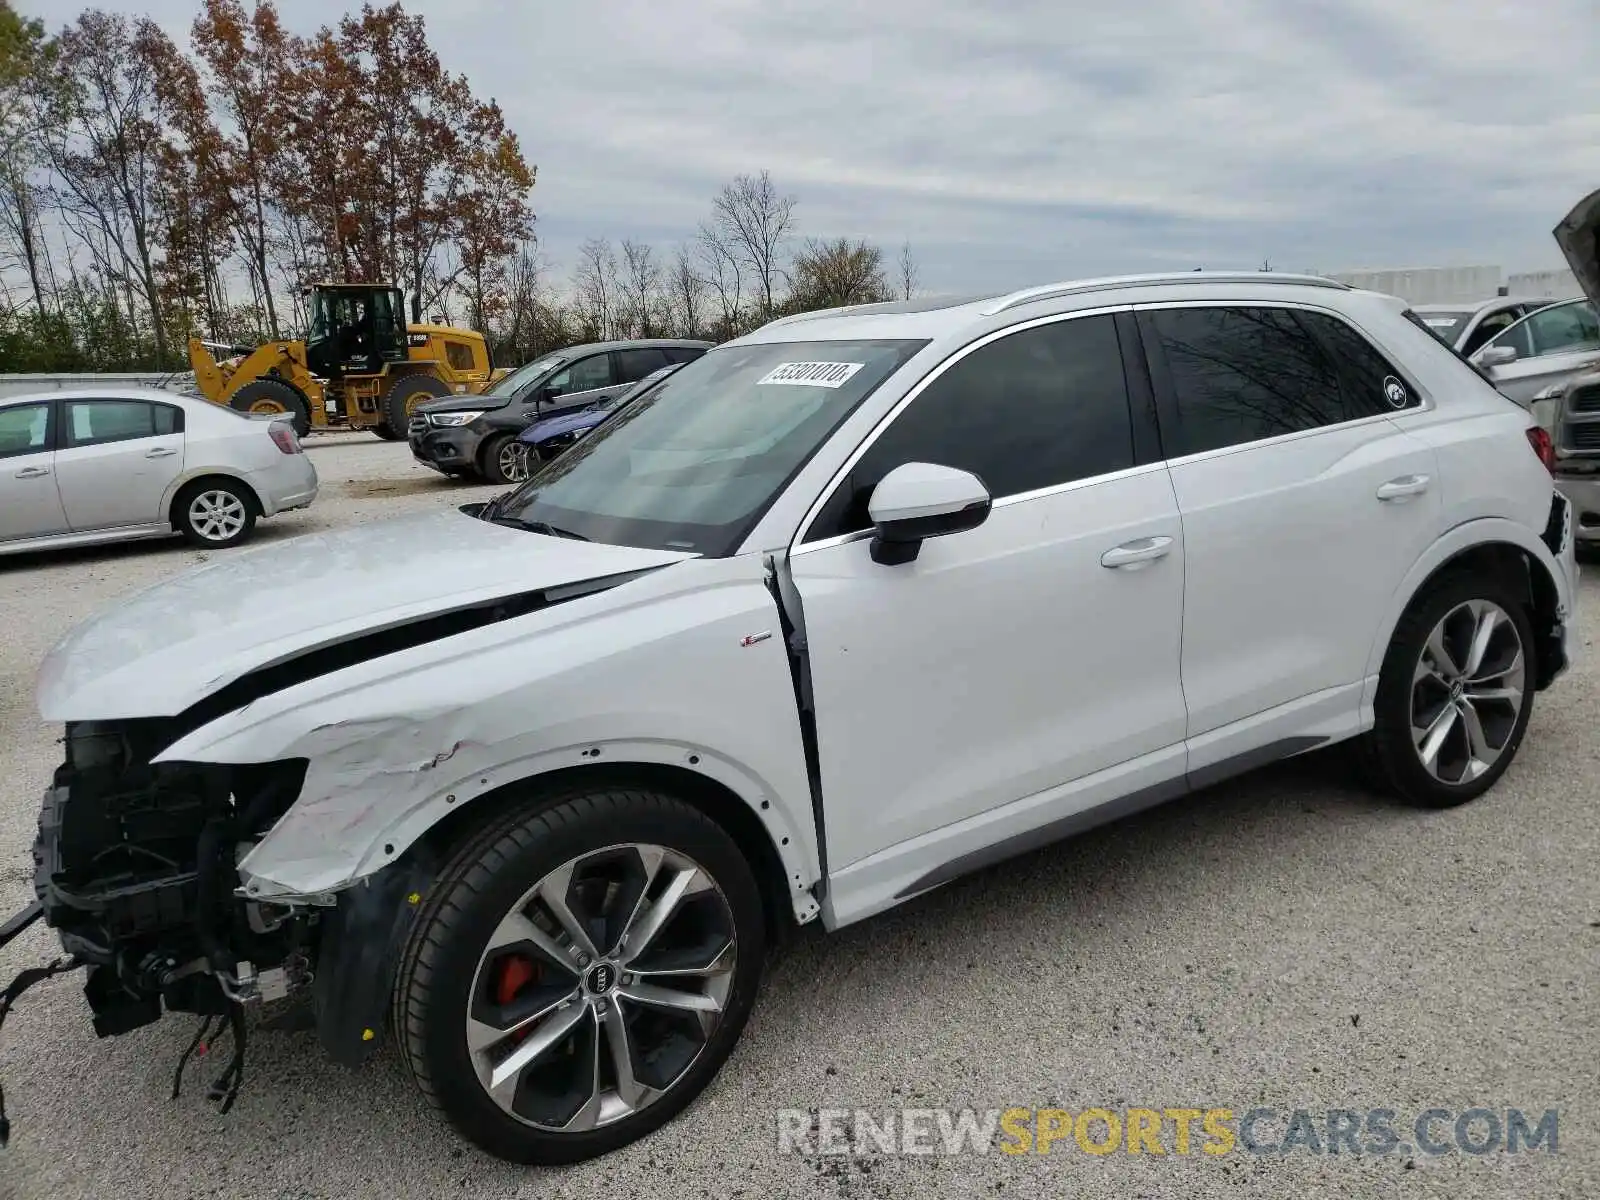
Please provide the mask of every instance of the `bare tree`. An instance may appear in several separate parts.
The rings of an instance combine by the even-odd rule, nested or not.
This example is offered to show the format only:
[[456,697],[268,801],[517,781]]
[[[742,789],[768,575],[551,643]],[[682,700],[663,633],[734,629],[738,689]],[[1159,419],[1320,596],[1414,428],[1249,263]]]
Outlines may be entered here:
[[700,338],[705,330],[706,282],[697,271],[693,252],[688,245],[679,245],[667,273],[666,288],[668,295],[668,309],[673,324],[680,335],[689,338]]
[[713,199],[713,222],[722,242],[750,272],[761,317],[767,320],[774,313],[777,290],[784,281],[783,248],[793,229],[795,197],[780,195],[767,170],[756,176],[739,174]]
[[661,282],[662,272],[651,246],[625,239],[622,244],[622,260],[618,283],[620,324],[632,336],[647,338],[657,336],[657,317],[662,306]]
[[698,273],[716,302],[719,313],[718,333],[720,337],[732,336],[741,327],[744,307],[744,279],[739,257],[714,224],[702,224],[695,238],[695,254],[700,268]]
[[617,336],[618,268],[615,253],[608,239],[588,239],[579,247],[579,259],[573,275],[574,303],[579,320],[584,323],[591,336],[603,340]]
[[908,239],[902,245],[898,261],[898,285],[900,298],[907,300],[912,299],[920,282],[920,275],[918,267],[912,255],[911,246]]
[[86,241],[102,260],[103,271],[123,284],[133,325],[138,326],[137,296],[147,310],[158,361],[167,361],[167,337],[159,286],[155,221],[159,155],[164,139],[159,118],[155,63],[171,41],[147,17],[131,23],[126,19],[90,9],[60,35],[56,91],[50,119],[44,126],[42,145],[58,185],[64,223],[90,234]]
[[0,271],[18,265],[26,272],[36,306],[41,316],[49,311],[46,298],[47,280],[50,270],[47,245],[40,222],[39,200],[41,191],[29,165],[21,153],[14,152],[9,161],[0,160],[0,245],[5,248],[0,260]]

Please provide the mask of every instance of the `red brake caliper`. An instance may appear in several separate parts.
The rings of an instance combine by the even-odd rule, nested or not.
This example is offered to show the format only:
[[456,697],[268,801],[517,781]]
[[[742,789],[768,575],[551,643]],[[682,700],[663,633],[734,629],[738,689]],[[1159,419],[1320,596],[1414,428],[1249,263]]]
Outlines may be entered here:
[[[510,1003],[523,988],[535,979],[540,972],[532,959],[522,955],[511,955],[501,960],[495,984],[495,1002],[502,1007]],[[528,1030],[512,1035],[513,1042],[519,1042],[526,1037]]]

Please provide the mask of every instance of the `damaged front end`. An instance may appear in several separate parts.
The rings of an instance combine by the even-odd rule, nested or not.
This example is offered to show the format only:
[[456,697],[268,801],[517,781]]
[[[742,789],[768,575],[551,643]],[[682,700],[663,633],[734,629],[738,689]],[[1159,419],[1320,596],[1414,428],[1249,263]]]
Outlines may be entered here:
[[242,766],[151,761],[186,729],[177,718],[68,723],[64,759],[43,799],[33,856],[36,903],[5,926],[6,941],[41,917],[58,935],[65,957],[22,975],[0,995],[0,1020],[25,987],[68,969],[85,969],[84,992],[97,1036],[116,1036],[154,1022],[167,1012],[196,1014],[203,1020],[173,1079],[176,1097],[188,1057],[225,1026],[231,1030],[231,1059],[209,1094],[227,1110],[243,1082],[246,1008],[287,999],[286,1012],[322,1027],[323,1040],[342,1062],[358,1062],[376,1039],[396,955],[412,907],[405,899],[426,884],[413,870],[398,870],[325,904],[257,902],[244,896],[237,864],[297,799],[306,773],[305,759]]

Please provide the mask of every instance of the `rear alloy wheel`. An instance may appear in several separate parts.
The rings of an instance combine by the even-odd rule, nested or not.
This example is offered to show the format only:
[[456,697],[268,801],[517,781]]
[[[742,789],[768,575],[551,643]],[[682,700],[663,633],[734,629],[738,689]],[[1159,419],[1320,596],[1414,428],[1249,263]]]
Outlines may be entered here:
[[1452,807],[1482,794],[1500,777],[1517,752],[1531,714],[1534,691],[1533,639],[1526,608],[1497,583],[1468,576],[1446,579],[1401,619],[1384,663],[1375,704],[1375,726],[1360,745],[1370,773],[1383,788],[1411,802],[1431,807]]
[[504,820],[467,845],[445,871],[413,934],[396,988],[396,1020],[407,1059],[419,1084],[462,1134],[497,1156],[527,1163],[562,1163],[595,1157],[642,1137],[670,1119],[704,1089],[731,1051],[754,1000],[765,940],[761,901],[748,865],[728,835],[697,810],[663,794],[624,789],[577,794],[537,813]]
[[485,443],[481,456],[484,477],[490,482],[500,484],[520,484],[528,479],[530,472],[529,448],[517,440],[515,435],[507,433],[494,436]]
[[1433,778],[1448,785],[1469,783],[1488,773],[1511,746],[1527,684],[1526,654],[1514,620],[1499,605],[1487,600],[1468,600],[1454,607],[1435,625],[1418,660],[1413,679],[1411,729],[1420,762]]
[[225,548],[243,542],[252,532],[256,519],[253,499],[237,485],[221,480],[207,480],[195,485],[180,497],[175,507],[179,530],[191,544],[207,548]]

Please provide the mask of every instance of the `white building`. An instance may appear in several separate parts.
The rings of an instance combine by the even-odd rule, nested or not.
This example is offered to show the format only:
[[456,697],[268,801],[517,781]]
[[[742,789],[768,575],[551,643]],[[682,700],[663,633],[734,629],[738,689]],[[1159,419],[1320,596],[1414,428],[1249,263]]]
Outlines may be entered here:
[[1580,295],[1581,289],[1570,271],[1565,269],[1505,274],[1499,266],[1469,266],[1450,268],[1363,269],[1328,273],[1330,277],[1353,286],[1399,296],[1411,304],[1466,303],[1489,299],[1501,294],[1522,297],[1562,299]]

